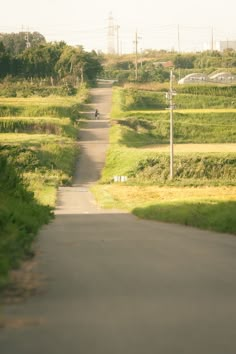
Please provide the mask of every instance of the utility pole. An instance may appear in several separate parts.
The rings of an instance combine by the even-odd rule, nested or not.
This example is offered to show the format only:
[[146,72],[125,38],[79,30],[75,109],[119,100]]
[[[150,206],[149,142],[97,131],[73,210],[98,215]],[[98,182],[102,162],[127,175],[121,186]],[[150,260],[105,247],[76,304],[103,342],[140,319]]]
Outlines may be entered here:
[[180,53],[180,28],[179,24],[177,28],[178,34],[178,53]]
[[123,51],[122,45],[122,41],[120,40],[119,46],[120,50],[120,55],[122,55]]
[[29,40],[29,32],[27,31],[25,36],[26,46],[27,49],[31,47],[31,44]]
[[121,54],[120,53],[119,44],[119,32],[120,26],[118,25],[116,25],[116,40],[117,44],[116,42],[117,46],[117,55]]
[[135,35],[135,39],[134,43],[135,45],[135,79],[137,82],[138,78],[138,40],[142,38],[137,36],[139,35],[138,34],[136,29]]
[[112,13],[109,14],[108,23],[108,48],[107,50],[108,54],[114,54],[115,52],[114,42],[115,38],[115,31],[114,20],[112,14]]
[[170,179],[171,181],[174,177],[174,130],[173,113],[174,105],[173,100],[173,96],[177,94],[175,93],[177,92],[173,91],[173,71],[171,68],[170,75],[170,87],[169,91],[166,95],[166,96],[169,100],[170,119]]
[[211,50],[213,53],[214,45],[214,37],[213,32],[213,28],[212,26],[211,35]]

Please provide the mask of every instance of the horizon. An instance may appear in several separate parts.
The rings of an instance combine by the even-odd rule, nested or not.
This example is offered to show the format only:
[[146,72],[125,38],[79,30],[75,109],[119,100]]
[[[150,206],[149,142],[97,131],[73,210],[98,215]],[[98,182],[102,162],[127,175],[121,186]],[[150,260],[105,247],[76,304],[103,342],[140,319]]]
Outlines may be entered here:
[[[85,3],[79,0],[53,0],[49,3],[45,0],[41,0],[40,4],[32,0],[23,0],[19,3],[15,0],[9,0],[4,6],[4,10],[0,15],[0,33],[25,32],[39,32],[44,36],[47,42],[64,41],[69,45],[81,45],[88,51],[94,50],[106,53],[108,49],[108,16],[112,13],[114,29],[113,42],[114,51],[125,54],[135,52],[135,32],[138,32],[138,51],[141,52],[148,49],[184,52],[192,52],[201,51],[212,48],[216,50],[216,41],[236,41],[236,29],[234,25],[234,16],[236,5],[232,0],[227,0],[220,4],[213,4],[200,0],[195,8],[195,3],[184,0],[180,0],[178,4],[171,0],[167,3],[158,4],[153,0],[146,0],[144,4],[136,4],[135,0],[126,1],[122,0],[118,4],[113,0],[102,0],[97,4]],[[227,11],[227,16],[224,16],[223,11]]]

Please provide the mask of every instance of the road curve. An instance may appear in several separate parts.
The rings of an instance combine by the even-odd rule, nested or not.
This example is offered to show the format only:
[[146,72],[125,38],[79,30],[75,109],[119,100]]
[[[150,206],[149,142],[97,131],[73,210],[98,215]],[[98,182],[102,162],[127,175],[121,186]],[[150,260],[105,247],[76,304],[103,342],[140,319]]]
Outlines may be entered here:
[[91,119],[81,132],[80,141],[82,151],[77,167],[72,187],[60,188],[55,220],[41,230],[38,240],[40,250],[39,261],[39,271],[47,277],[43,292],[29,299],[25,303],[4,307],[5,315],[10,318],[22,319],[23,325],[16,329],[10,327],[0,330],[0,354],[188,354],[236,354],[236,240],[234,236],[203,231],[183,226],[140,220],[132,215],[114,210],[108,211],[98,207],[88,189],[99,177],[104,162],[108,139],[109,114],[111,103],[111,88],[104,86],[93,90],[93,103],[90,108],[90,119],[96,106],[102,114],[98,122]]

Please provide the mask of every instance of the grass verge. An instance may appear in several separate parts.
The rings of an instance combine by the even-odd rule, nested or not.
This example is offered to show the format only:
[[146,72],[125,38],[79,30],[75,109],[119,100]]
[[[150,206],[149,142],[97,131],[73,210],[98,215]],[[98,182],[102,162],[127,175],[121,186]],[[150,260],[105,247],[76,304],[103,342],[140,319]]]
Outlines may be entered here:
[[144,186],[134,186],[115,184],[117,185],[106,185],[98,184],[92,187],[93,192],[100,205],[105,208],[114,208],[123,209],[133,213],[141,218],[160,221],[187,225],[220,232],[236,234],[236,221],[234,216],[236,205],[236,187],[214,187],[210,186],[192,187]]
[[[204,109],[191,109],[175,112],[175,135],[174,140],[177,145],[175,150],[174,165],[175,177],[174,181],[169,180],[169,135],[169,113],[163,110],[153,111],[155,106],[165,102],[157,99],[156,93],[148,97],[148,94],[115,89],[113,94],[112,125],[110,132],[110,147],[107,153],[106,163],[100,183],[92,188],[96,198],[103,207],[110,208],[119,208],[127,210],[142,218],[182,224],[215,231],[236,234],[236,222],[235,218],[236,200],[236,164],[235,147],[235,108],[215,109],[224,105],[221,94],[209,100],[210,90],[208,97],[195,96],[195,105],[190,104],[194,97],[190,96],[189,107],[204,107]],[[113,176],[127,176],[129,181],[124,184],[113,184]]]

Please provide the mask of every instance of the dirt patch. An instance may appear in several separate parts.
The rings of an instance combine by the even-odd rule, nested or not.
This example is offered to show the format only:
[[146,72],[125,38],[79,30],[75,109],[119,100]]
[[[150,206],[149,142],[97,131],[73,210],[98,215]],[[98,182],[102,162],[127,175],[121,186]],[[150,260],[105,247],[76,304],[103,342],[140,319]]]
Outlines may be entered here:
[[36,294],[43,292],[45,281],[45,277],[39,273],[38,268],[39,261],[40,257],[40,254],[38,250],[34,249],[31,257],[22,263],[19,269],[10,272],[10,281],[6,288],[2,291],[1,296],[0,303],[4,305],[5,304],[13,304],[20,303],[24,301],[28,298]]
[[41,325],[41,324],[45,323],[44,319],[40,318],[39,319],[29,318],[9,318],[7,319],[0,319],[0,329],[20,329],[25,327],[29,327]]

